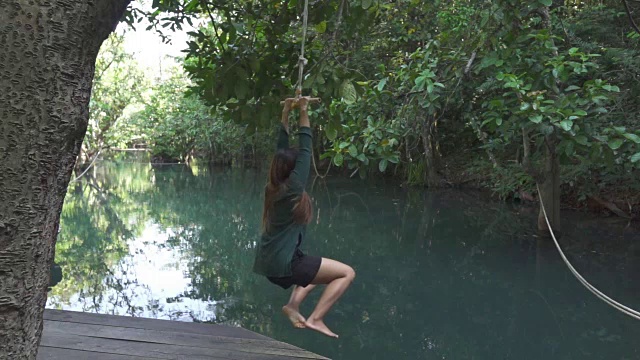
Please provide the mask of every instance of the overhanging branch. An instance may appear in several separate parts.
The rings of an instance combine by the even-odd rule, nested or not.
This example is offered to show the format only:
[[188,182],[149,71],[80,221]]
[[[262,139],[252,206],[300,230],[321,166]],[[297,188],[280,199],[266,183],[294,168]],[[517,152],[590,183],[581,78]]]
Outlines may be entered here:
[[214,32],[217,39],[220,44],[222,51],[226,51],[224,44],[222,42],[220,37],[218,33],[218,29],[216,25],[215,19],[213,17],[212,13],[206,0],[200,0],[201,4],[207,13],[212,23],[213,29],[214,27]]
[[634,20],[629,6],[627,0],[622,0],[623,4],[624,4],[625,10],[629,19],[629,21],[633,29],[639,34],[640,34],[640,29]]

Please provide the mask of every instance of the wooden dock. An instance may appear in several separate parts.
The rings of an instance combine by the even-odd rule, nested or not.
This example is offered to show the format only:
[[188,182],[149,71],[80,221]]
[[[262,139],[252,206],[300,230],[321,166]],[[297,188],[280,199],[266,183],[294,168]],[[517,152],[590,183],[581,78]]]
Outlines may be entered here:
[[37,360],[125,360],[158,359],[227,359],[257,360],[272,359],[328,359],[288,344],[277,341],[242,328],[228,326],[106,315],[54,310],[44,311],[44,329]]

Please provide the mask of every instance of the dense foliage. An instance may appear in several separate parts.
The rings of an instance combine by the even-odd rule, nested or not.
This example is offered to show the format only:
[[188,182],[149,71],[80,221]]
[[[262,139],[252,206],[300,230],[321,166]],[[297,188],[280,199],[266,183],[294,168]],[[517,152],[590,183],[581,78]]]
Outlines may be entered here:
[[244,126],[237,125],[222,117],[220,112],[211,107],[206,105],[196,96],[184,96],[190,82],[179,69],[174,69],[170,76],[153,87],[148,100],[145,104],[144,109],[134,115],[132,120],[139,132],[140,141],[148,145],[156,162],[168,162],[189,161],[193,156],[197,155],[214,160],[230,161],[240,155],[246,142],[243,136]]
[[142,101],[142,95],[148,85],[143,73],[131,54],[126,53],[123,45],[124,41],[124,36],[114,34],[107,39],[102,47],[97,60],[90,104],[90,116],[87,131],[77,163],[76,169],[82,171],[92,162],[101,151],[122,145],[128,139],[127,130],[127,118],[126,111]]
[[188,162],[196,156],[215,162],[230,163],[241,160],[245,150],[264,152],[262,148],[266,134],[246,135],[246,126],[234,123],[217,108],[206,104],[197,96],[187,94],[191,83],[180,66],[166,66],[163,76],[153,76],[139,65],[131,54],[126,52],[123,45],[124,36],[114,34],[107,41],[98,57],[90,109],[90,122],[77,167],[82,172],[103,150],[118,151],[124,149],[149,149],[154,162]]
[[[638,2],[579,0],[420,1],[336,0],[310,3],[305,57],[309,60],[303,79],[305,93],[323,98],[322,105],[313,113],[316,130],[316,152],[352,176],[390,172],[410,183],[434,186],[472,182],[493,189],[499,196],[529,198],[538,183],[554,223],[557,218],[561,188],[571,201],[593,197],[610,209],[617,206],[599,198],[639,193],[621,189],[638,190],[638,166],[640,162],[640,134],[638,125],[640,86],[640,35],[632,27],[640,15]],[[193,81],[189,98],[215,109],[210,116],[241,125],[244,134],[269,134],[279,117],[279,101],[293,92],[301,43],[303,1],[154,0],[154,12],[147,15],[156,29],[178,29],[197,18],[202,25],[191,31],[183,66]],[[192,144],[224,136],[217,130],[205,133],[195,130],[202,140],[188,139],[177,133],[166,145],[169,156],[184,159]],[[183,132],[187,133],[212,121],[207,116],[185,119]],[[127,20],[143,14],[140,10],[130,10]],[[627,204],[640,203],[636,195]],[[241,136],[229,140],[242,142]]]

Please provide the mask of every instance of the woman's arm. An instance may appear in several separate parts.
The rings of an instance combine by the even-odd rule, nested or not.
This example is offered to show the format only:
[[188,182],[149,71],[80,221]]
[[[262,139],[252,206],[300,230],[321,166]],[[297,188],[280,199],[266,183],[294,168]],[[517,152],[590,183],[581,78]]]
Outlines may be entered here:
[[308,113],[309,98],[303,97],[298,100],[298,105],[300,109],[300,116],[299,121],[300,129],[298,134],[299,138],[299,152],[297,157],[295,166],[290,176],[290,189],[296,192],[302,193],[304,191],[310,171],[311,159],[312,135]]
[[298,100],[298,105],[300,109],[300,114],[299,123],[300,127],[309,127],[310,129],[310,122],[308,116],[308,112],[309,100],[307,97],[303,97]]
[[289,113],[292,107],[293,99],[285,99],[281,120],[281,125],[278,133],[277,150],[289,148]]

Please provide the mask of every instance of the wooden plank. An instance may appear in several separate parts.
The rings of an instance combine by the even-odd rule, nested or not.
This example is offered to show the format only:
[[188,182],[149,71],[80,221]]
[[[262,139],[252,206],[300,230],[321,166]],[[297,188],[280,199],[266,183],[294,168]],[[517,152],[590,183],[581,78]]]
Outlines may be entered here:
[[206,335],[164,331],[86,324],[64,322],[45,320],[44,332],[50,334],[62,334],[131,341],[161,344],[186,346],[237,351],[291,356],[296,358],[321,359],[323,358],[289,344],[273,340],[264,340],[246,339]]
[[158,359],[147,356],[143,357],[127,355],[120,355],[103,353],[86,351],[66,349],[47,347],[40,347],[38,353],[37,360],[133,360]]
[[199,334],[218,336],[253,339],[272,340],[267,337],[239,327],[234,327],[223,325],[218,325],[199,323],[191,323],[175,321],[142,318],[122,316],[87,313],[46,309],[44,313],[44,319],[48,320],[100,325],[124,327],[165,331],[170,331]]
[[238,350],[216,349],[174,345],[141,342],[126,340],[120,340],[45,332],[41,341],[41,347],[54,347],[67,349],[88,351],[120,355],[129,355],[162,359],[218,360],[222,359],[231,360],[260,360],[295,359],[299,357],[275,353],[270,353],[271,349],[265,349],[264,353],[245,352],[243,347],[238,347]]
[[299,348],[289,344],[271,339],[267,340],[250,339],[231,337],[227,337],[170,331],[165,331],[100,325],[44,320],[44,331],[52,331],[84,336],[89,336],[152,342],[156,342],[177,345],[188,345],[206,347],[216,343],[247,344],[257,344],[262,346],[295,350],[302,350]]

